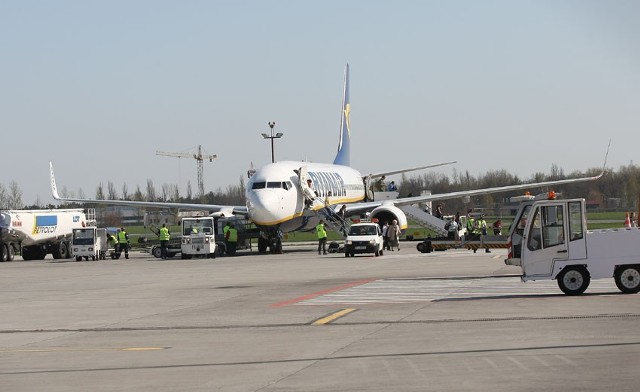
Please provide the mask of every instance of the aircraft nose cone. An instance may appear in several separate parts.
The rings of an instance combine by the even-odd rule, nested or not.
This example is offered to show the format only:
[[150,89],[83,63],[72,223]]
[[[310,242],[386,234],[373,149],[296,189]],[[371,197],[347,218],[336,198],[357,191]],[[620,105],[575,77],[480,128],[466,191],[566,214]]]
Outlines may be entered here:
[[265,189],[252,193],[250,200],[250,207],[251,217],[253,221],[259,224],[274,224],[283,218],[280,216],[281,208],[280,199],[277,194],[267,189]]

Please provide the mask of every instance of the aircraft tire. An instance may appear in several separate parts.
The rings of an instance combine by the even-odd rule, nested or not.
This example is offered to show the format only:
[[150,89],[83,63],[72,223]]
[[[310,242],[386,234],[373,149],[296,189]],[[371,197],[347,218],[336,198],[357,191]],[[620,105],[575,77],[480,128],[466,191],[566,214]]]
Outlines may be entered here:
[[614,278],[616,285],[622,293],[629,294],[634,294],[640,292],[640,267],[633,265],[625,265],[617,268],[614,275]]
[[265,254],[267,251],[268,244],[268,240],[261,237],[259,237],[258,240],[258,252],[261,254]]

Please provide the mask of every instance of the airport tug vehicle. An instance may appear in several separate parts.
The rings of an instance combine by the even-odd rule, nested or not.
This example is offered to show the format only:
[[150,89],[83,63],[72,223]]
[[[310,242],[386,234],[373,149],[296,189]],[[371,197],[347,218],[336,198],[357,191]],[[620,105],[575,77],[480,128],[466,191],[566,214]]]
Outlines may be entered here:
[[523,202],[518,211],[509,232],[507,265],[521,266],[522,272],[521,281],[549,280],[556,279],[560,289],[567,295],[581,295],[590,284],[591,279],[614,278],[617,287],[624,293],[638,293],[640,289],[640,250],[637,245],[640,241],[640,231],[637,227],[589,231],[587,228],[585,199],[556,200],[554,192],[550,192],[544,200],[532,200]]
[[107,241],[107,232],[105,228],[89,227],[77,228],[73,229],[72,248],[76,261],[81,261],[83,257],[86,260],[102,260],[106,259],[106,254],[108,246]]
[[182,225],[181,256],[183,260],[198,256],[202,257],[215,258],[216,246],[214,227],[214,219],[211,217],[200,217],[196,218],[182,218]]

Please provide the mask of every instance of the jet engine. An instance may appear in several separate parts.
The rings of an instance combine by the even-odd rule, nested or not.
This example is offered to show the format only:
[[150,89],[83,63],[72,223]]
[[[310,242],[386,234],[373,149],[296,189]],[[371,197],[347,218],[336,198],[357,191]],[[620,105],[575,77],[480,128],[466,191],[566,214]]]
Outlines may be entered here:
[[390,203],[388,204],[383,204],[370,212],[370,218],[376,218],[379,222],[384,223],[385,221],[391,225],[392,220],[396,219],[403,235],[407,227],[407,220],[406,216],[402,210]]

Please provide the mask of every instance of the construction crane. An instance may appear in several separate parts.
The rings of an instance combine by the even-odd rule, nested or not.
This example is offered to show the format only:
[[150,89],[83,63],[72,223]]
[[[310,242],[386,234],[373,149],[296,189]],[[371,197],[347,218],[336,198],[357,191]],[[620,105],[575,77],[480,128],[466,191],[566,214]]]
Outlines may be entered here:
[[197,153],[166,152],[156,151],[156,155],[167,156],[171,157],[184,158],[194,158],[197,162],[198,188],[198,197],[201,198],[204,196],[203,169],[203,161],[206,160],[212,161],[217,158],[217,154],[209,155],[202,155],[202,146],[199,144]]

